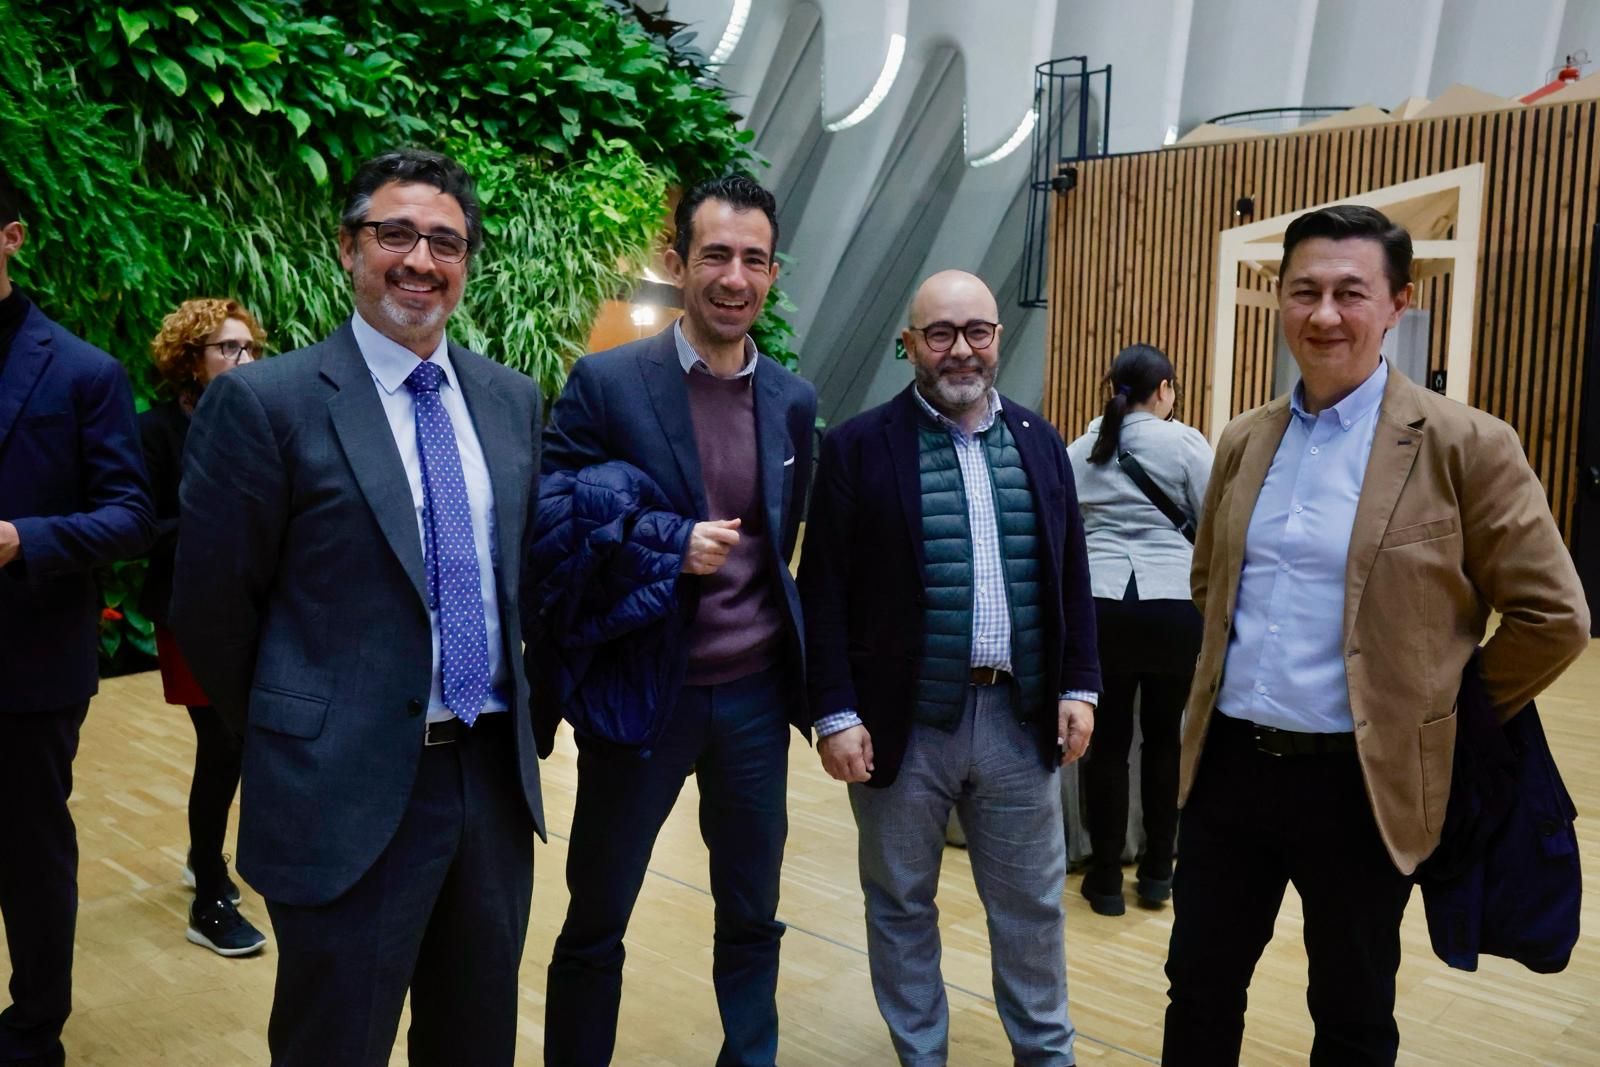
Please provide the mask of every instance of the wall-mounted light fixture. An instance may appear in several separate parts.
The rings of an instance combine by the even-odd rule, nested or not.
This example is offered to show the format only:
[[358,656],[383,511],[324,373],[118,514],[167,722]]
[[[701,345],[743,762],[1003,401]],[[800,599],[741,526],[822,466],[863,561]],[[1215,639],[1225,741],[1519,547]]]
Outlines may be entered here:
[[633,305],[630,316],[634,326],[643,327],[653,326],[657,322],[656,307],[649,305]]
[[824,128],[830,132],[839,132],[862,122],[879,107],[892,88],[903,60],[907,42],[904,35],[892,33],[884,67],[865,99],[856,108],[843,118],[833,123],[825,124]]
[[1253,198],[1248,196],[1238,198],[1235,205],[1235,216],[1242,219],[1248,219],[1253,217],[1255,212],[1255,206]]

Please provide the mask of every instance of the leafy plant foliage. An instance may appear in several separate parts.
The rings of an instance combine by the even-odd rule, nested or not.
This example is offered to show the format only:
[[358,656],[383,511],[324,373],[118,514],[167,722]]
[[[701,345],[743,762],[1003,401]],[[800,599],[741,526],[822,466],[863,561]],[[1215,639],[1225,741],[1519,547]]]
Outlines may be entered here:
[[[330,333],[350,312],[349,283],[336,258],[337,193],[362,159],[399,144],[417,144],[455,155],[478,181],[487,234],[451,336],[534,377],[550,396],[557,392],[603,301],[626,294],[664,226],[667,189],[758,163],[704,60],[681,26],[617,0],[129,0],[122,6],[98,0],[0,0],[0,159],[28,200],[29,239],[12,274],[53,318],[126,362],[143,403],[157,391],[145,354],[162,316],[187,297],[234,296],[259,315],[276,350],[296,348]],[[756,335],[764,351],[794,365],[782,294],[775,293]],[[124,603],[140,575],[119,572],[113,590]]]

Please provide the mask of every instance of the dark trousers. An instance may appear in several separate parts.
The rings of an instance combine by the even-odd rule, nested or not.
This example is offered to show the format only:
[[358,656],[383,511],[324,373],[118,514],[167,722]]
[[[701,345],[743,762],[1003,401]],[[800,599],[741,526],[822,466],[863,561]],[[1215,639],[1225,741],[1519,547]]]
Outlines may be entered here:
[[10,958],[10,1005],[0,1012],[0,1063],[54,1065],[65,1062],[60,1034],[71,1009],[71,977],[78,896],[78,852],[75,827],[67,805],[72,789],[72,767],[88,702],[68,708],[44,713],[0,714],[0,880],[0,899]]
[[188,817],[190,836],[189,861],[195,876],[197,899],[204,901],[221,899],[227,874],[223,851],[229,813],[240,779],[243,740],[229,728],[214,709],[208,706],[190,706],[188,712],[196,733],[196,754],[188,806]]
[[710,855],[710,882],[715,904],[713,981],[725,1036],[718,1065],[772,1065],[776,1058],[778,1019],[775,1000],[782,924],[776,920],[780,872],[787,831],[786,802],[788,732],[779,670],[771,670],[721,686],[686,687],[661,740],[649,754],[600,748],[580,739],[578,788],[567,870],[571,902],[548,972],[544,1061],[553,1067],[584,1067],[609,1063],[614,1049],[624,958],[623,937],[645,876],[654,842],[689,773],[695,772],[700,794],[700,829]]
[[518,775],[510,712],[482,716],[461,742],[424,748],[408,806],[392,842],[351,889],[327,905],[306,907],[267,901],[277,943],[278,971],[268,1037],[274,1066],[388,1065],[408,987],[411,997],[408,1061],[414,1065],[511,1065],[515,1054],[519,965],[526,934],[531,899],[534,831]]
[[1170,984],[1162,1062],[1170,1067],[1238,1064],[1248,987],[1256,963],[1270,938],[1286,885],[1292,882],[1302,900],[1309,982],[1306,1001],[1316,1030],[1309,1061],[1315,1067],[1357,1067],[1395,1064],[1399,1034],[1393,1015],[1402,918],[1412,883],[1394,867],[1377,831],[1355,753],[1279,757],[1256,750],[1249,726],[1215,712],[1194,787],[1184,810],[1174,890],[1174,923],[1166,969]]
[[1133,731],[1133,705],[1138,695],[1141,732],[1141,794],[1145,848],[1138,869],[1139,878],[1161,881],[1171,878],[1176,833],[1181,721],[1201,637],[1202,619],[1191,601],[1140,599],[1132,576],[1124,599],[1095,598],[1097,625],[1101,638],[1103,691],[1096,711],[1094,737],[1082,771],[1087,824],[1093,856],[1085,884],[1088,892],[1110,896],[1122,891],[1121,861],[1127,834],[1129,803],[1129,755]]
[[1177,827],[1177,799],[1181,719],[1190,684],[1190,676],[1153,674],[1110,674],[1103,677],[1104,692],[1096,712],[1092,748],[1083,770],[1086,816],[1093,857],[1087,880],[1093,891],[1112,895],[1121,890],[1121,861],[1127,834],[1129,807],[1129,753],[1132,741],[1135,694],[1140,696],[1139,717],[1142,731],[1141,764],[1141,794],[1145,848],[1137,868],[1140,879],[1170,880]]

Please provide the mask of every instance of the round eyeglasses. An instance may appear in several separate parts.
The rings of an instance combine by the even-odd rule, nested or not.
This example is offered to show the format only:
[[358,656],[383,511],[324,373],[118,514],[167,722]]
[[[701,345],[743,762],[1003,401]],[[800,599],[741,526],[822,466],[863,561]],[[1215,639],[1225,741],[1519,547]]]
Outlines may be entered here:
[[922,333],[924,340],[931,351],[940,354],[947,352],[952,348],[958,335],[963,336],[968,346],[974,351],[983,351],[993,344],[1000,324],[981,320],[973,320],[961,325],[942,321],[931,323],[924,327],[908,327],[913,331]]
[[201,347],[207,349],[216,348],[224,360],[236,365],[246,360],[254,361],[260,355],[260,348],[254,341],[241,341],[229,339],[205,344]]
[[465,259],[469,250],[469,241],[460,235],[448,232],[425,234],[420,233],[410,226],[400,222],[386,220],[361,222],[357,228],[369,228],[373,230],[375,238],[380,247],[388,251],[398,253],[410,253],[420,240],[428,242],[432,257],[440,262],[457,263]]

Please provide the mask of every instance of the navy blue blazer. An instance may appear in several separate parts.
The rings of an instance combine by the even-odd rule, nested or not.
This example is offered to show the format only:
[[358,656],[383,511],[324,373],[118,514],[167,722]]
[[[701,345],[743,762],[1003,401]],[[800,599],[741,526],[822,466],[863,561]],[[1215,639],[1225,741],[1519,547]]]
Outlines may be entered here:
[[1458,725],[1450,793],[1439,847],[1417,868],[1433,950],[1451,967],[1476,971],[1480,953],[1515,959],[1539,974],[1564,970],[1579,936],[1582,880],[1574,821],[1578,814],[1554,761],[1533,701],[1502,725],[1482,679],[1479,650],[1465,666],[1457,701]]
[[[170,622],[195,676],[220,713],[245,725],[238,868],[267,899],[311,907],[338,897],[369,869],[393,837],[407,808],[422,754],[432,657],[423,551],[408,477],[371,373],[348,323],[326,340],[307,348],[240,367],[207,385],[190,426],[180,490],[181,512]],[[522,798],[542,835],[543,818],[518,620],[523,548],[529,541],[536,500],[540,399],[528,377],[452,344],[449,355],[484,453],[494,494],[496,572],[503,651],[516,688],[511,707]]]
[[97,692],[100,603],[94,567],[141,555],[153,540],[155,526],[129,382],[123,369],[113,358],[76,337],[30,305],[0,375],[0,518],[17,526],[22,555],[0,571],[0,714],[59,710],[86,702]]
[[[920,409],[909,386],[896,397],[833,428],[824,439],[801,560],[799,582],[807,626],[812,720],[849,708],[858,712],[872,737],[875,769],[867,785],[885,787],[895,781],[909,737],[922,645],[925,602],[919,448]],[[1061,437],[1043,417],[1002,396],[1002,417],[1012,434],[1029,481],[1042,536],[1045,595],[1056,610],[1046,612],[1046,647],[1060,651],[1047,665],[1047,706],[1024,710],[1035,727],[1042,757],[1050,767],[1057,764],[1056,695],[1067,690],[1099,691],[1101,686],[1094,614],[1083,528],[1070,463]]]
[[[656,335],[577,360],[560,399],[551,407],[543,445],[543,473],[580,469],[612,460],[623,460],[644,472],[661,489],[677,514],[701,521],[709,517],[683,368],[678,357],[673,325]],[[817,398],[813,386],[769,358],[761,357],[754,373],[756,432],[760,483],[771,547],[769,564],[782,589],[786,620],[785,668],[789,677],[789,721],[808,738],[811,722],[804,701],[805,648],[799,595],[788,567],[804,511],[811,462]],[[540,752],[548,752],[560,714],[558,706],[535,706]],[[694,617],[697,578],[679,582],[686,619]],[[661,699],[673,703],[676,694],[667,693]],[[687,647],[675,653],[687,658]]]

